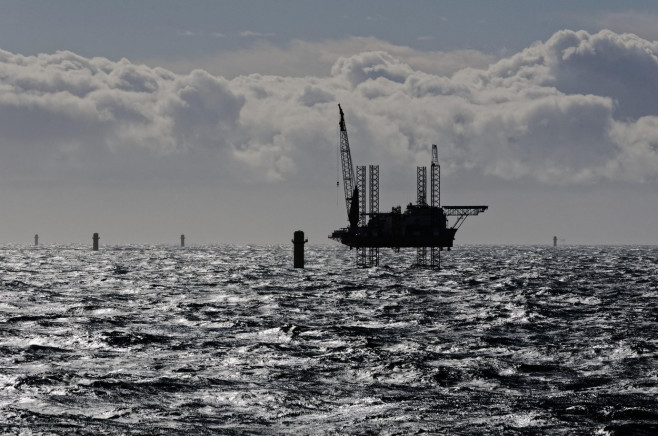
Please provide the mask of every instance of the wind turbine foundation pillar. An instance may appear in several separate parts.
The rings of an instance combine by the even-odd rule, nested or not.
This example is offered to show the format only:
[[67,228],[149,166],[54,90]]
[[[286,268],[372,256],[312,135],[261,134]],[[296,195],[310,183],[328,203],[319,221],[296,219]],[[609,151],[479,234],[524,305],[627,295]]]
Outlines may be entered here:
[[304,238],[304,232],[300,230],[294,232],[294,239],[291,241],[294,245],[294,268],[304,268],[304,244],[308,242],[308,240]]

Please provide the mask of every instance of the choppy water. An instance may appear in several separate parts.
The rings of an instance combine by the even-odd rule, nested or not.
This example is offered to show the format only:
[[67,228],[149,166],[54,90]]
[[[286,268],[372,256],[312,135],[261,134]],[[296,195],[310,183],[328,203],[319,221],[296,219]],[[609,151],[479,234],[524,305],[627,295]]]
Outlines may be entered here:
[[307,269],[292,269],[292,246],[222,246],[179,249],[168,247],[106,247],[95,253],[84,247],[0,247],[0,431],[10,434],[603,434],[658,434],[658,247],[462,247],[444,255],[444,269],[439,272],[409,268],[415,252],[395,254],[382,250],[384,268],[353,269],[354,254],[340,246],[306,247]]

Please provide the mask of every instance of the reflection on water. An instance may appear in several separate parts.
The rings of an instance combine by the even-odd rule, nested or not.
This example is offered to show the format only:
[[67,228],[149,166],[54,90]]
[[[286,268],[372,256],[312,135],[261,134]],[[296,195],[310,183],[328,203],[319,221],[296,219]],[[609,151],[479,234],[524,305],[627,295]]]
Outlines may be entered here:
[[459,434],[591,434],[597,432],[623,434],[658,431],[658,247],[461,247],[445,255],[441,272],[408,268],[414,253],[382,252],[381,268],[353,269],[354,253],[339,246],[306,246],[307,269],[292,269],[292,246],[223,246],[188,248],[141,246],[105,248],[98,252],[75,246],[0,247],[0,428],[4,433],[119,434],[146,431],[151,433],[288,434],[440,433]]

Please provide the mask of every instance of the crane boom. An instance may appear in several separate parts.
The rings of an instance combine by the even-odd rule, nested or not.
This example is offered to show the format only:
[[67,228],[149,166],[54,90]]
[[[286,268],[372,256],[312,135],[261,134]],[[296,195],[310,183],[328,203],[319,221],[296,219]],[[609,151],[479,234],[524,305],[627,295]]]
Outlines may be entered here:
[[[346,126],[344,118],[344,114],[340,104],[338,104],[340,116],[340,120],[339,124],[340,128],[340,151],[344,190],[347,214],[351,225],[352,223],[354,213],[352,203],[354,198],[358,199],[358,194],[355,190],[354,183],[354,171],[352,163],[351,154]],[[357,221],[358,219],[358,211],[357,213]]]

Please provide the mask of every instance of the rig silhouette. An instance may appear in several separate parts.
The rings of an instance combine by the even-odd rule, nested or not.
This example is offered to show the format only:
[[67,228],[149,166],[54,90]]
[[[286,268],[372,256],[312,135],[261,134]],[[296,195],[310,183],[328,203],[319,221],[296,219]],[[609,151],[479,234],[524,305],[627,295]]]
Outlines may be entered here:
[[[440,166],[438,160],[437,146],[432,144],[432,157],[430,173],[430,204],[427,203],[427,167],[417,167],[417,204],[409,204],[403,213],[400,206],[393,207],[391,212],[379,212],[379,165],[369,165],[369,195],[366,196],[366,166],[357,166],[355,175],[343,110],[339,103],[340,123],[340,152],[344,191],[349,227],[336,230],[328,237],[352,248],[356,248],[356,264],[360,267],[378,266],[379,262],[379,247],[391,248],[397,252],[401,248],[417,248],[416,266],[440,268],[440,254],[443,249],[451,249],[457,231],[467,217],[476,215],[487,210],[489,206],[440,206]],[[448,217],[457,217],[451,226],[448,221]],[[369,198],[369,211],[366,210],[367,197]],[[428,248],[430,252],[429,265],[427,256]]]

